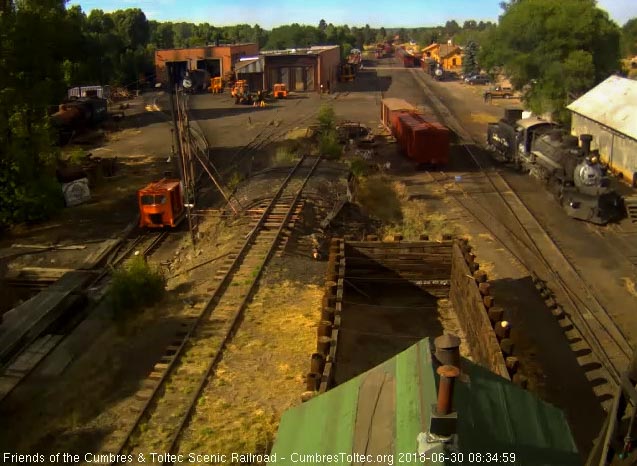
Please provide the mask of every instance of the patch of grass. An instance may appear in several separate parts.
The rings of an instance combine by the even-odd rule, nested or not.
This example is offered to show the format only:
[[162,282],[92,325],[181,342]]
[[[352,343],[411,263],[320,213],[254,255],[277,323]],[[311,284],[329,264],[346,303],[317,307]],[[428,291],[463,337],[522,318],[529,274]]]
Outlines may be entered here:
[[319,141],[319,154],[328,159],[339,159],[342,153],[342,148],[338,140],[337,135],[335,131],[328,131],[328,132],[321,134]]
[[243,180],[243,176],[238,172],[233,172],[233,173],[227,182],[227,185],[230,191],[234,191]]
[[426,202],[417,200],[410,200],[406,184],[396,181],[391,183],[381,176],[368,177],[361,180],[358,196],[358,201],[369,213],[384,223],[380,233],[383,238],[387,238],[397,234],[402,234],[405,240],[418,240],[421,235],[428,235],[432,239],[439,239],[445,234],[456,235],[457,227],[449,222],[445,215],[435,212],[429,212]]
[[289,165],[293,163],[298,160],[299,156],[287,147],[279,147],[276,152],[274,158],[274,165]]
[[109,291],[109,297],[114,310],[117,314],[123,311],[127,312],[139,309],[147,305],[158,302],[164,294],[166,281],[161,271],[148,265],[143,257],[139,256],[133,258],[126,267],[115,271],[113,274],[113,279]]
[[363,208],[371,215],[386,223],[394,224],[402,221],[401,203],[399,198],[389,182],[383,178],[376,176],[362,179],[358,191],[358,201]]

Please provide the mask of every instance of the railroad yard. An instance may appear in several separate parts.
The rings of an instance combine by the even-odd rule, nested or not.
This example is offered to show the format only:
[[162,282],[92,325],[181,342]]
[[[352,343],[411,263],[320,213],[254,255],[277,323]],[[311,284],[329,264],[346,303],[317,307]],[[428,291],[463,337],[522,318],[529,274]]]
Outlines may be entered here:
[[[332,85],[331,93],[295,92],[262,108],[235,104],[229,95],[204,93],[188,97],[189,124],[206,139],[211,162],[232,193],[229,203],[203,171],[192,237],[185,220],[177,230],[146,233],[137,228],[135,190],[175,168],[170,160],[171,126],[168,94],[153,91],[131,100],[122,127],[86,150],[119,159],[120,173],[92,193],[92,202],[66,210],[59,219],[15,232],[0,241],[5,264],[7,311],[46,289],[66,299],[82,287],[86,293],[45,333],[30,337],[30,349],[6,366],[0,382],[0,446],[2,451],[118,455],[158,452],[164,454],[269,453],[283,413],[314,391],[307,375],[322,342],[335,348],[334,327],[339,333],[334,373],[323,358],[315,392],[322,392],[376,366],[424,338],[451,332],[461,338],[461,356],[482,364],[482,351],[497,350],[501,375],[564,411],[582,460],[589,454],[637,341],[637,234],[628,219],[602,226],[570,219],[541,182],[494,160],[485,148],[487,124],[504,117],[504,108],[520,105],[516,99],[486,101],[475,87],[456,81],[436,81],[419,68],[404,68],[393,58],[365,59],[355,81]],[[448,127],[453,135],[448,166],[422,170],[397,150],[397,144],[380,121],[381,102],[387,98],[403,99]],[[140,255],[166,277],[166,293],[157,303],[130,314],[115,312],[104,298],[108,267],[117,267]],[[337,121],[355,121],[372,129],[376,141],[364,158],[348,150],[339,161],[320,156],[311,136],[322,104],[332,107]],[[491,323],[508,321],[510,336],[480,335],[480,326],[468,327],[457,300],[472,293],[456,286],[460,276],[476,277]],[[353,160],[363,161],[367,174],[352,182]],[[72,287],[52,289],[57,279],[72,271]],[[225,462],[200,456],[194,464],[221,464]],[[28,285],[25,270],[37,276],[37,289]],[[341,316],[322,314],[336,302]],[[135,463],[108,455],[107,464]],[[613,180],[625,196],[633,189]],[[339,276],[338,261],[344,260],[348,267]],[[168,456],[155,462],[174,465]],[[9,311],[2,322],[18,318]]]

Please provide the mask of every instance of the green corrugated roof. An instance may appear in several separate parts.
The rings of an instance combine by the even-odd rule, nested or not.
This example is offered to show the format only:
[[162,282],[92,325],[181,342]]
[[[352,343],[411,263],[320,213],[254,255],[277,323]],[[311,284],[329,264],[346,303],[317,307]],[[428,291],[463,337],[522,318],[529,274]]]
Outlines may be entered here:
[[[391,455],[394,465],[443,464],[439,462],[423,463],[408,455],[417,451],[417,435],[427,430],[431,407],[437,400],[437,382],[428,339],[423,339],[415,345],[375,368],[295,408],[288,410],[283,416],[272,453],[277,454],[277,464],[290,465],[302,463],[340,465],[364,464],[349,455],[354,453],[371,455],[376,464],[393,464],[389,460],[377,461],[384,455]],[[481,453],[483,463],[487,453],[499,453],[498,463],[502,463],[502,453],[515,453],[516,465],[556,465],[565,466],[582,464],[565,417],[561,411],[491,372],[464,359],[462,363],[463,377],[455,384],[454,407],[458,413],[458,447],[466,464],[479,462],[474,455]],[[322,455],[333,455],[329,459]]]

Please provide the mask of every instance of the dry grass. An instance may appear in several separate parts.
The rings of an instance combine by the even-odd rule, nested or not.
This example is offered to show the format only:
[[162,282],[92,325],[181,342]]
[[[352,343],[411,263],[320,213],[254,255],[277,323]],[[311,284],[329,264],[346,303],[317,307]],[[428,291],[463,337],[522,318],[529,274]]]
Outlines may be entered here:
[[635,297],[637,297],[637,289],[634,281],[629,277],[622,277],[623,283],[624,281],[624,286],[628,293]]
[[426,202],[418,200],[410,200],[407,187],[404,183],[397,181],[392,182],[381,176],[376,176],[361,180],[358,196],[358,201],[369,214],[385,223],[380,235],[387,239],[396,234],[402,234],[405,240],[418,240],[420,236],[426,234],[433,240],[439,239],[445,234],[458,234],[458,227],[449,221],[446,215],[430,210]]
[[401,199],[391,183],[386,179],[380,176],[375,176],[361,180],[358,193],[358,203],[371,215],[386,223],[397,223],[402,220],[401,203]]
[[480,112],[474,113],[472,112],[470,115],[471,121],[478,123],[489,124],[487,123],[492,123],[497,121],[497,118],[489,114]]
[[308,369],[309,356],[314,350],[316,334],[315,329],[323,292],[320,287],[286,280],[263,288],[246,311],[244,322],[226,351],[214,378],[210,383],[199,402],[196,413],[181,445],[181,452],[213,452],[229,454],[233,452],[260,453],[268,451],[272,444],[281,414],[288,408],[300,402],[299,397],[303,390],[304,374]]

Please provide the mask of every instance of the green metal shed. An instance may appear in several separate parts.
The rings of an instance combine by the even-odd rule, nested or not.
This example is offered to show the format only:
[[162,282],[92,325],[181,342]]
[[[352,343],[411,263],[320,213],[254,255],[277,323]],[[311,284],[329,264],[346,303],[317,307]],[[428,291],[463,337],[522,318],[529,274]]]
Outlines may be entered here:
[[455,385],[452,407],[457,414],[456,439],[450,443],[425,443],[426,458],[418,454],[418,435],[429,430],[429,421],[437,400],[438,378],[428,338],[423,340],[380,365],[284,413],[272,452],[278,464],[351,465],[374,464],[396,465],[435,464],[471,464],[560,465],[583,465],[563,412],[504,379],[465,359],[461,363],[462,373]]

